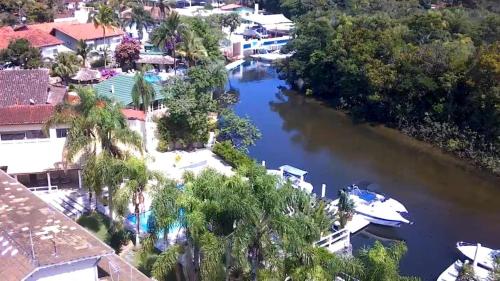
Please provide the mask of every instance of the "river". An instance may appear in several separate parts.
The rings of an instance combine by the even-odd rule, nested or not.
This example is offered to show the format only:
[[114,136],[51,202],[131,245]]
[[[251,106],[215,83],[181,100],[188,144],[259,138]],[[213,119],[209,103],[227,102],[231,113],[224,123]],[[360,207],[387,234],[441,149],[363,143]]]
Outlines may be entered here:
[[353,123],[351,119],[313,99],[308,98],[286,89],[286,83],[278,78],[274,68],[262,63],[248,62],[230,73],[230,86],[239,91],[239,101],[235,106],[236,113],[250,118],[261,131],[263,136],[248,153],[259,161],[266,160],[266,167],[273,168],[287,164],[310,171],[306,179],[314,185],[314,192],[319,194],[322,182],[327,184],[327,197],[335,199],[339,188],[361,180],[377,183],[377,190],[398,200],[406,206],[415,224],[396,228],[370,226],[353,237],[352,242],[355,250],[373,243],[375,238],[386,242],[396,239],[406,241],[409,251],[400,264],[402,274],[418,276],[425,280],[435,280],[440,273],[460,256],[455,247],[456,241],[480,242],[486,246],[500,248],[500,180],[477,170],[423,143],[411,139],[396,131],[380,126]]

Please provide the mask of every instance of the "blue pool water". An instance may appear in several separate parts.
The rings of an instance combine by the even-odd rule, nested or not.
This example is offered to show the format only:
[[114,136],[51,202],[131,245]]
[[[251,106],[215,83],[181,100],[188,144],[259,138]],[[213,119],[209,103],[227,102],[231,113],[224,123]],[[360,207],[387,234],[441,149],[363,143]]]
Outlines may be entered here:
[[[141,213],[140,214],[140,223],[139,228],[141,233],[147,233],[148,231],[148,223],[150,219],[154,219],[152,215],[152,211],[148,209],[148,211]],[[136,222],[136,218],[135,214],[129,214],[126,219],[129,224],[135,226]],[[174,233],[178,232],[181,226],[179,222],[177,222],[169,229],[169,233]],[[163,236],[163,230],[158,235],[161,239]]]
[[145,73],[144,78],[147,81],[151,83],[155,83],[157,84],[161,83],[161,79],[160,78],[157,74],[153,73]]

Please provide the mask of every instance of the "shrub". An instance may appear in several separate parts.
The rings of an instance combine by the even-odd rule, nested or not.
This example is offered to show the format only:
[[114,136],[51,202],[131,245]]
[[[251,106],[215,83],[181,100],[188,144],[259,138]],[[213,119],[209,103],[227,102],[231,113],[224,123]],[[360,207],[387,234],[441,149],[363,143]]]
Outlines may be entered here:
[[97,68],[104,67],[104,58],[100,58],[91,62],[91,67],[93,68]]
[[158,141],[157,150],[159,152],[167,152],[169,149],[168,142],[164,140],[159,139],[161,140]]
[[225,142],[216,143],[213,148],[213,152],[234,168],[243,168],[251,166],[254,164],[253,160],[243,152],[238,150],[234,148],[230,141],[223,141]]
[[130,233],[120,226],[116,226],[115,229],[111,229],[109,235],[109,239],[108,244],[114,249],[117,254],[119,254],[121,250],[121,247],[125,245],[131,240]]

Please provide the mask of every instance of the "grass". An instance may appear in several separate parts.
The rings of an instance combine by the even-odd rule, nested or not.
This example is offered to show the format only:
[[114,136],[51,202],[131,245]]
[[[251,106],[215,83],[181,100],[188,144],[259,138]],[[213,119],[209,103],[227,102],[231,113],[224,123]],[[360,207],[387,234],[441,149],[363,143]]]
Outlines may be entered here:
[[113,230],[111,227],[109,218],[97,212],[93,212],[82,216],[76,222],[96,235],[99,239],[107,244],[113,248],[117,254],[120,253],[122,246],[127,244],[131,239],[131,234],[125,230],[121,225],[115,223]]

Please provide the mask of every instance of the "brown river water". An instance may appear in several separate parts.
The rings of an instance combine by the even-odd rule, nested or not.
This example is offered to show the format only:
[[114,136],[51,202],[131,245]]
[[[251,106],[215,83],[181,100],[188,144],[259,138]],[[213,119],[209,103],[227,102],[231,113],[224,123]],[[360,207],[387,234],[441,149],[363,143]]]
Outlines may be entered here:
[[250,155],[260,161],[265,160],[268,167],[273,168],[287,164],[310,171],[306,179],[314,185],[314,192],[320,194],[321,183],[327,184],[327,197],[335,198],[339,188],[361,180],[376,183],[376,190],[400,201],[405,205],[414,224],[396,228],[370,226],[352,237],[352,242],[355,250],[371,245],[377,239],[385,243],[395,240],[406,241],[409,251],[401,263],[402,274],[418,276],[425,280],[435,280],[442,271],[458,258],[462,258],[454,247],[457,241],[479,242],[493,248],[500,248],[500,179],[478,170],[421,142],[412,139],[394,130],[367,124],[356,124],[347,116],[319,102],[282,88],[287,86],[284,81],[279,80],[273,67],[262,63],[248,62],[230,73],[230,87],[239,91],[239,101],[234,110],[240,115],[249,117],[261,131],[263,136],[250,151]]

